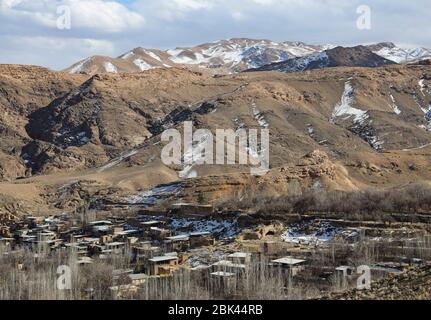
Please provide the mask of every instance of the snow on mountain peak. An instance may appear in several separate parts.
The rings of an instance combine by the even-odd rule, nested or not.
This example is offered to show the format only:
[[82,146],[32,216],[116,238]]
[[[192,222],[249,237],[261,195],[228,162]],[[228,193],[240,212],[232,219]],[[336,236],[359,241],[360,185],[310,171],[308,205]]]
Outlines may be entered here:
[[[311,45],[298,41],[292,41],[278,42],[262,39],[233,38],[226,40],[220,40],[191,47],[176,48],[164,51],[154,49],[136,48],[120,56],[116,59],[109,58],[107,67],[99,61],[88,59],[81,61],[66,70],[71,73],[115,72],[139,72],[155,68],[160,68],[189,65],[202,68],[219,69],[228,72],[238,72],[250,69],[258,68],[275,63],[286,61],[293,58],[304,58],[304,62],[325,57],[318,54],[333,49],[337,46],[331,44],[317,45]],[[366,46],[372,51],[379,56],[398,63],[404,63],[431,58],[431,49],[419,47],[415,48],[395,45],[389,41]]]
[[389,60],[393,61],[397,63],[406,63],[418,60],[426,59],[431,58],[431,50],[429,49],[420,47],[414,48],[403,46],[398,46],[392,43],[388,42],[386,43],[381,43],[374,45],[369,46],[373,52]]

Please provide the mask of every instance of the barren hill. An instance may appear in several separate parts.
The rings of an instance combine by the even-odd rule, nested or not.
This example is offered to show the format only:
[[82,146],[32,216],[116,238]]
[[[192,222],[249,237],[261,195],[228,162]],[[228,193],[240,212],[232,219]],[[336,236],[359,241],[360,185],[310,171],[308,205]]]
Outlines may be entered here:
[[[190,198],[198,196],[201,191],[210,193],[209,200],[222,196],[233,196],[226,185],[241,186],[245,193],[256,184],[274,195],[288,192],[293,174],[308,187],[317,183],[334,189],[375,187],[379,188],[431,178],[429,155],[431,141],[428,104],[431,98],[431,70],[429,65],[392,65],[375,68],[332,68],[292,74],[273,72],[255,72],[218,76],[183,68],[157,69],[137,73],[101,74],[90,76],[52,72],[40,67],[0,66],[0,108],[2,112],[0,150],[0,172],[4,190],[9,190],[8,186],[29,184],[35,187],[37,201],[48,201],[52,189],[80,181],[91,181],[92,188],[128,195],[165,183],[184,182],[196,189]],[[161,149],[160,135],[166,128],[176,128],[182,131],[184,121],[192,121],[195,128],[221,129],[270,128],[270,174],[259,179],[249,177],[249,168],[242,166],[192,165],[189,169],[182,166],[167,167],[160,161]],[[304,156],[318,149],[329,157],[335,171],[312,176],[299,174],[311,170],[308,165],[293,169]]]

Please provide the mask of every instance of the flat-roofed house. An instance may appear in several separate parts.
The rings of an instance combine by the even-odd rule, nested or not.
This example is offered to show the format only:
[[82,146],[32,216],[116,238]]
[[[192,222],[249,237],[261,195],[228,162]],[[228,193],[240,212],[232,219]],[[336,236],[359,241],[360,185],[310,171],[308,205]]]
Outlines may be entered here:
[[170,255],[164,255],[166,256],[162,256],[154,257],[148,260],[149,264],[149,273],[152,275],[170,275],[177,271],[179,267],[179,260],[178,256]]
[[285,258],[275,259],[277,260],[272,260],[270,265],[274,267],[281,268],[287,270],[291,276],[296,276],[297,274],[305,269],[305,266],[306,260],[291,258],[293,257],[283,257]]
[[165,244],[168,251],[179,251],[177,252],[185,251],[189,248],[190,244],[190,239],[189,235],[176,235],[178,236],[167,237],[165,241]]
[[142,274],[129,274],[128,276],[131,280],[132,281],[132,285],[139,286],[143,284],[148,280],[149,276],[146,274],[140,273]]
[[227,259],[233,263],[238,264],[244,264],[246,265],[250,263],[251,261],[251,253],[241,252],[238,252],[228,255]]
[[211,265],[211,272],[224,272],[233,273],[237,275],[244,275],[247,270],[247,265],[234,263],[232,261],[228,260],[221,260]]
[[109,243],[105,244],[105,249],[111,253],[116,254],[120,254],[122,253],[124,249],[126,244],[123,242],[111,242],[113,243]]

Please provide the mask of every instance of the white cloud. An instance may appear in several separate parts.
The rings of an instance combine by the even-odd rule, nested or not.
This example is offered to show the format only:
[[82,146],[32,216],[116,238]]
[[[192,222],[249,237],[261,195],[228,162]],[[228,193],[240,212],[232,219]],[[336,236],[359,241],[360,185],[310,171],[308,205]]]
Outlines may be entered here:
[[213,5],[210,1],[204,0],[173,0],[167,2],[173,3],[174,7],[179,10],[183,11],[198,10],[206,9],[210,9],[214,6]]
[[115,1],[91,0],[66,0],[62,1],[48,0],[0,0],[1,4],[0,17],[7,19],[27,19],[35,24],[53,28],[57,28],[57,7],[60,5],[69,7],[71,12],[72,28],[90,28],[94,30],[102,30],[105,32],[121,32],[141,27],[145,24],[145,19],[141,14],[131,11],[121,4]]
[[142,27],[145,21],[142,15],[131,11],[119,3],[112,1],[90,0],[69,0],[64,3],[70,6],[72,13],[72,26],[82,27],[96,29],[101,29],[110,32],[119,32]]
[[[265,38],[277,41],[298,40],[314,44],[329,43],[344,45],[390,41],[397,43],[411,43],[431,48],[431,41],[429,35],[431,31],[431,21],[429,17],[431,0],[418,0],[407,2],[403,0],[376,0],[370,1],[372,12],[372,29],[366,32],[356,29],[357,14],[356,9],[359,5],[364,4],[364,0],[127,0],[0,0],[0,63],[35,63],[60,68],[64,68],[92,54],[111,55],[115,56],[138,46],[167,49],[178,46],[194,45],[205,42],[235,37]],[[57,15],[56,9],[58,5],[69,5],[71,9],[71,30],[59,30],[56,23]]]
[[[82,57],[86,57],[103,53],[107,55],[115,54],[115,47],[113,43],[107,40],[71,38],[42,37],[14,36],[0,36],[0,43],[7,43],[8,47],[0,49],[0,61],[6,63],[31,64],[52,67],[56,69],[62,69],[70,65],[70,62],[75,62],[82,59]],[[67,56],[67,59],[59,59],[57,58]]]

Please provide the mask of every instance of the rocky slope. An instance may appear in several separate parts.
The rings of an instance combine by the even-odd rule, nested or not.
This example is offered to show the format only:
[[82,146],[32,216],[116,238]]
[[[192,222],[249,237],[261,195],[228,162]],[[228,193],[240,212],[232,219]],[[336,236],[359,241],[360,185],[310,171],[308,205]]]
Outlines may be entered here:
[[[193,184],[196,190],[212,193],[211,199],[235,194],[225,185],[228,180],[234,185],[243,185],[244,192],[254,185],[273,194],[287,193],[292,179],[303,180],[305,186],[319,185],[352,190],[368,187],[382,187],[431,178],[429,155],[431,140],[428,103],[431,99],[431,70],[429,65],[391,65],[375,68],[331,68],[302,73],[254,72],[220,76],[213,76],[185,68],[153,69],[141,73],[101,74],[89,76],[52,72],[42,68],[19,66],[0,66],[0,107],[4,116],[1,120],[0,160],[2,180],[27,179],[6,183],[4,191],[9,190],[11,185],[39,182],[43,187],[54,184],[59,187],[81,180],[98,181],[103,189],[111,187],[132,194],[165,183],[186,181]],[[213,165],[165,166],[159,158],[164,144],[160,142],[161,133],[169,127],[183,131],[183,121],[193,121],[195,129],[206,128],[211,129],[270,128],[270,173],[261,180],[250,179],[250,167],[236,165],[223,166]],[[297,169],[282,169],[295,166],[302,157],[315,150],[323,151],[337,168],[332,171],[316,171],[311,164]],[[241,152],[252,153],[249,148]]]
[[25,176],[26,168],[25,159],[21,157],[21,147],[26,144],[30,143],[31,139],[25,129],[30,114],[71,90],[85,79],[80,76],[70,76],[66,74],[52,72],[44,68],[30,66],[0,65],[0,112],[1,116],[0,127],[0,179],[13,179],[17,177]]

